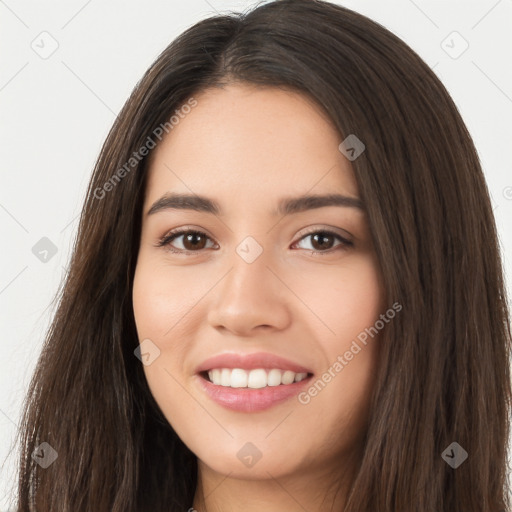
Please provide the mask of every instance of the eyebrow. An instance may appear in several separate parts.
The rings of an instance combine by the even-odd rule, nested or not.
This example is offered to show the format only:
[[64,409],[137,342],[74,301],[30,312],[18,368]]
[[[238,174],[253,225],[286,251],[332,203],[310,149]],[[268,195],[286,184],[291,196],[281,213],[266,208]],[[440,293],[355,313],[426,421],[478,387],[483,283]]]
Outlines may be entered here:
[[[359,198],[335,194],[329,194],[325,195],[303,195],[298,197],[284,198],[279,201],[277,208],[271,211],[271,214],[275,216],[284,216],[306,211],[312,209],[331,206],[349,207],[365,210],[363,203]],[[190,210],[218,215],[222,215],[222,210],[219,204],[213,200],[204,196],[175,193],[167,193],[159,199],[155,201],[147,213],[149,215],[169,209]]]

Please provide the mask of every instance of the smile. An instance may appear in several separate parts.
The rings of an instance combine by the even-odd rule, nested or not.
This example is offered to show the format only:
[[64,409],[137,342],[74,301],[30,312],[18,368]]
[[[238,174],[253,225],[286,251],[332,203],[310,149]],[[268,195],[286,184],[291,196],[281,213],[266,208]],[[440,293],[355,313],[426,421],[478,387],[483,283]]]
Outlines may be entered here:
[[311,381],[313,374],[309,368],[299,363],[275,354],[262,352],[252,353],[246,353],[224,352],[207,359],[197,366],[195,370],[195,379],[201,389],[212,401],[221,406],[228,409],[241,412],[253,412],[262,411],[282,403],[298,395]]
[[240,368],[216,368],[206,372],[209,381],[215,385],[234,388],[244,388],[259,389],[267,387],[274,387],[282,385],[289,385],[295,382],[299,382],[303,380],[307,377],[308,373],[303,372],[297,373],[292,371],[273,368],[269,369],[258,368],[258,369],[245,370]]

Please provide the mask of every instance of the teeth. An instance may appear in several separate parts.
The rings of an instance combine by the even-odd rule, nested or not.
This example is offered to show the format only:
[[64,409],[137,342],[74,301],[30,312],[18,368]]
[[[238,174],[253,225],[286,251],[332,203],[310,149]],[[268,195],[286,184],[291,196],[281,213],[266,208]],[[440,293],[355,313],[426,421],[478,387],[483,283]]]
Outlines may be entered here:
[[249,371],[237,368],[235,369],[223,368],[208,370],[209,380],[216,385],[235,388],[247,388],[257,389],[269,386],[288,385],[294,382],[299,382],[307,377],[307,373],[298,373],[277,369],[254,369]]
[[289,371],[285,371],[282,376],[281,380],[282,384],[286,385],[289,384],[293,383],[295,378],[295,372]]
[[[247,387],[255,389],[260,388],[267,386],[267,377],[265,369],[256,369],[249,372],[242,370],[237,371],[242,372],[247,375]],[[233,374],[236,370],[233,370]]]
[[277,386],[281,384],[281,380],[282,374],[281,370],[277,369],[271,369],[268,374],[267,377],[267,385],[270,386]]
[[231,372],[231,378],[230,383],[231,387],[240,388],[247,387],[248,380],[248,376],[247,372],[241,369],[233,369]]
[[221,372],[219,384],[223,386],[230,386],[231,384],[231,370],[229,369],[222,369]]

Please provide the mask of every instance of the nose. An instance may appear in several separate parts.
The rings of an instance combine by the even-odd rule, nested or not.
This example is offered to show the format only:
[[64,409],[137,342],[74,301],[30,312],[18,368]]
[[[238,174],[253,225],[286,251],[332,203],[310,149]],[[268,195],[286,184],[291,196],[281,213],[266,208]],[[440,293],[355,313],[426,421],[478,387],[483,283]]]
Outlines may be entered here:
[[293,294],[283,282],[283,278],[275,268],[267,254],[264,250],[259,257],[250,263],[236,253],[230,259],[231,267],[219,284],[215,287],[208,313],[208,320],[210,325],[217,329],[228,331],[239,336],[251,336],[264,330],[283,330],[291,323],[290,307]]

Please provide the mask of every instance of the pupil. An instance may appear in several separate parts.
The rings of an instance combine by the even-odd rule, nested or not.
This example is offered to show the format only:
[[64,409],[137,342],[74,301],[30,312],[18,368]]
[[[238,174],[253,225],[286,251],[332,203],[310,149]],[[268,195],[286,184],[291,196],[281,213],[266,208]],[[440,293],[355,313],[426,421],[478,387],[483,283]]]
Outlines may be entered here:
[[329,243],[325,244],[322,242],[324,242],[330,238],[330,235],[322,234],[317,234],[313,236],[315,243],[317,243],[319,238],[323,241],[319,243],[319,248],[325,248],[330,245]]
[[200,239],[199,243],[195,243],[192,241],[194,238],[198,238],[201,239],[201,235],[200,234],[192,233],[185,236],[186,243],[191,243],[192,248],[198,248],[198,246],[201,246],[201,242],[205,243],[204,242],[204,237],[202,241]]

